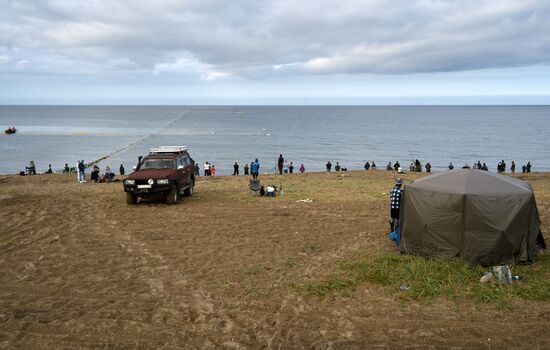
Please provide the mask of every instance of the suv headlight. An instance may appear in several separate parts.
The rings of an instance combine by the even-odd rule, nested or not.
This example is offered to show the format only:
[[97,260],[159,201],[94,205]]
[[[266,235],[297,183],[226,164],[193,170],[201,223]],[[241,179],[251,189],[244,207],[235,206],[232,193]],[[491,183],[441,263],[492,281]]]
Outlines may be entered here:
[[162,185],[169,184],[169,180],[167,179],[160,179],[156,181],[158,182],[157,183],[160,185]]
[[126,179],[124,183],[127,185],[135,185],[135,180],[131,179]]

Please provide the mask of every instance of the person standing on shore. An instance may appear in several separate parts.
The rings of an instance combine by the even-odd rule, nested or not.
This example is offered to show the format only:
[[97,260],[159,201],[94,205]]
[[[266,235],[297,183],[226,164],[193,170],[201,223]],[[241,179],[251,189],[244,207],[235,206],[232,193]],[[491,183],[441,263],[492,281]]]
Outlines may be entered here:
[[399,225],[399,215],[401,202],[403,194],[402,183],[403,183],[401,178],[397,178],[395,184],[393,188],[390,192],[390,215],[391,219],[390,222],[390,226],[391,232],[395,232],[394,231]]
[[331,171],[332,165],[330,161],[329,160],[326,164],[326,171],[329,172]]
[[370,168],[370,163],[367,161],[364,166],[364,169],[368,171]]
[[510,169],[512,173],[515,173],[515,170],[516,166],[514,161],[512,161],[511,164]]
[[249,166],[247,162],[244,167],[244,175],[249,175]]
[[334,169],[336,170],[334,171],[338,171],[337,172],[341,170],[341,165],[340,167],[339,162],[337,162]]
[[427,174],[428,173],[432,172],[431,171],[431,165],[428,161],[425,166]]
[[77,159],[76,164],[75,170],[76,168],[77,181],[80,182],[80,161],[78,160]]
[[291,161],[288,168],[289,169],[289,173],[291,173],[292,175],[294,168],[294,166],[292,161]]
[[210,166],[208,162],[206,161],[205,160],[204,167],[204,176],[209,176]]
[[123,165],[124,164],[121,164],[119,170],[120,175],[124,175],[125,173],[125,169]]
[[532,168],[530,161],[529,161],[526,166],[527,173],[530,173],[531,171],[531,166]]
[[86,167],[84,163],[84,160],[82,160],[78,163],[79,175],[79,181],[80,183],[84,183],[86,182],[85,173],[85,169]]
[[278,158],[278,161],[277,165],[279,174],[282,175],[283,171],[284,158],[283,157],[281,153]]
[[303,173],[305,172],[305,168],[303,163],[302,163],[299,169],[300,172]]
[[215,176],[216,170],[215,166],[213,165],[215,164],[211,164],[210,169],[210,174],[211,176]]
[[237,162],[235,162],[233,166],[234,168],[233,176],[234,174],[234,176],[238,176],[239,174],[239,166]]
[[53,171],[51,167],[51,164],[48,165],[48,170],[45,172],[50,174],[53,173]]
[[450,162],[448,168],[449,170],[453,170],[454,168],[454,166],[452,162]]
[[258,179],[259,174],[260,164],[257,158],[251,164],[251,174],[253,178],[254,179]]
[[69,173],[70,171],[70,167],[69,169],[68,163],[65,163],[64,170],[63,168],[63,173]]
[[287,160],[284,160],[283,167],[283,173],[288,173],[289,171],[289,165]]

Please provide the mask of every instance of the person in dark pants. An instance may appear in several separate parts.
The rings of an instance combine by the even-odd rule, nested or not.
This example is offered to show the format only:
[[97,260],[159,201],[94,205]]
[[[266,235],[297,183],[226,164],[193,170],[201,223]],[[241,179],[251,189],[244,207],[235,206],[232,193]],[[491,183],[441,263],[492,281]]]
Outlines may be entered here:
[[244,170],[244,175],[249,175],[249,167],[248,162],[246,165],[245,163]]
[[281,153],[279,156],[277,165],[279,174],[281,174],[283,173],[283,169],[284,159]]
[[391,233],[399,226],[399,215],[400,207],[403,195],[403,189],[401,188],[403,183],[401,178],[397,178],[395,185],[390,192],[390,215],[391,219],[390,224]]
[[330,161],[329,160],[326,164],[326,171],[329,172],[331,171],[332,165]]
[[428,161],[425,166],[427,174],[428,173],[432,172],[431,171],[431,165]]
[[123,165],[124,164],[121,164],[119,170],[120,175],[124,175],[125,173],[125,169]]
[[526,172],[529,173],[531,172],[531,167],[532,167],[530,162],[528,162],[526,166]]
[[233,166],[234,168],[234,170],[233,175],[238,176],[239,174],[239,166],[237,162],[235,162]]

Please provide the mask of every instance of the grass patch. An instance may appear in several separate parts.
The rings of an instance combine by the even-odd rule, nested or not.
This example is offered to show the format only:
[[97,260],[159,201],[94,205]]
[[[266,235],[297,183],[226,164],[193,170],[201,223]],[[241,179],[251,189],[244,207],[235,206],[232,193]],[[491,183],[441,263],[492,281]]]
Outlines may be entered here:
[[288,268],[291,268],[297,265],[297,259],[293,257],[288,257],[283,263],[284,266]]
[[550,301],[550,255],[541,255],[533,265],[516,265],[511,267],[513,274],[521,275],[521,280],[509,286],[502,286],[492,283],[480,283],[479,279],[488,268],[471,265],[457,258],[432,260],[409,255],[386,254],[376,257],[370,257],[354,262],[340,262],[339,271],[336,275],[326,281],[309,283],[303,287],[307,294],[319,296],[326,296],[336,292],[353,289],[361,283],[370,282],[387,287],[398,300],[431,300],[437,297],[444,297],[451,300],[462,299],[485,303],[494,302],[504,307],[515,298],[536,301]]

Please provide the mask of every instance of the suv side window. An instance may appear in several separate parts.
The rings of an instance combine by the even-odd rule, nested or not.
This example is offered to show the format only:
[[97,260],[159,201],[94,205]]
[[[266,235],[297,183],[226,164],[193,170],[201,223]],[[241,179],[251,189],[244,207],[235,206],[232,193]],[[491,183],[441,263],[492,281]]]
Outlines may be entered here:
[[185,159],[186,165],[188,165],[192,163],[188,154],[187,153],[184,157]]

